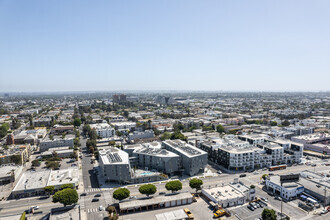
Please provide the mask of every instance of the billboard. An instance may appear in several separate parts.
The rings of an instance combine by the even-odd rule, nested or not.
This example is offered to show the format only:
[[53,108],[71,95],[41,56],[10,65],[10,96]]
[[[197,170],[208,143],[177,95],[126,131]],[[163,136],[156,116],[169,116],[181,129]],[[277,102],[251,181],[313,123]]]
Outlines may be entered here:
[[294,182],[298,182],[299,180],[299,176],[301,175],[297,174],[291,174],[289,175],[281,175],[280,178],[280,182],[283,183]]

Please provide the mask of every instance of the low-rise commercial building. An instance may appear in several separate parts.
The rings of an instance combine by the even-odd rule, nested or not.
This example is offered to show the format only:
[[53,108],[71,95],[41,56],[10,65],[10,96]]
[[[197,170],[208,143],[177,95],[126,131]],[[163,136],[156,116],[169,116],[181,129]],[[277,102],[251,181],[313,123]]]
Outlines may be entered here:
[[11,195],[11,198],[21,198],[33,196],[39,196],[47,194],[44,189],[47,186],[55,186],[55,190],[59,190],[63,184],[73,184],[77,189],[79,185],[79,172],[78,168],[67,168],[69,169],[57,170],[33,171],[28,171],[23,174],[14,188]]
[[281,187],[280,176],[276,175],[275,176],[271,176],[268,178],[267,178],[265,183],[267,190],[272,192],[275,195],[277,195],[288,201],[295,199],[302,193],[304,192],[304,186],[299,183],[293,183],[295,182],[289,183],[283,183]]
[[23,168],[22,166],[18,166],[13,164],[9,164],[5,165],[1,165],[0,168],[0,185],[3,185],[15,182],[20,175],[21,175]]
[[255,188],[251,188],[247,186],[235,179],[235,181],[231,184],[214,187],[205,188],[205,186],[202,190],[202,194],[212,201],[220,205],[225,208],[225,207],[229,207],[238,205],[242,205],[248,201],[254,200],[255,196]]
[[48,151],[49,149],[61,147],[69,147],[73,148],[74,144],[74,139],[72,138],[63,138],[65,139],[61,139],[49,140],[51,139],[44,140],[40,142],[40,152]]

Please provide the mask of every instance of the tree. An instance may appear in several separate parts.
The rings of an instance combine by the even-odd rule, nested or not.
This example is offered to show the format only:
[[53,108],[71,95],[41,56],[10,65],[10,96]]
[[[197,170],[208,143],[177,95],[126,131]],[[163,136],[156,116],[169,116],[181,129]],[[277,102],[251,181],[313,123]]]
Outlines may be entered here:
[[175,192],[182,189],[182,183],[178,180],[173,180],[175,181],[170,181],[166,183],[165,188],[170,191]]
[[263,174],[262,177],[264,180],[268,177],[268,174]]
[[255,189],[255,185],[251,185],[250,187],[251,189]]
[[55,169],[59,168],[60,165],[59,162],[55,161],[47,161],[46,168],[51,169]]
[[72,184],[64,184],[62,185],[61,186],[61,190],[69,188],[74,189],[74,185]]
[[168,132],[164,132],[161,136],[160,138],[162,141],[167,140],[171,138],[171,134]]
[[64,205],[64,206],[69,205],[71,205],[78,202],[78,194],[76,190],[74,189],[67,188],[62,190],[61,190],[55,193],[52,198],[54,203],[56,203],[58,202]]
[[75,118],[74,121],[74,125],[75,127],[79,127],[81,124],[82,123],[80,118]]
[[156,186],[152,184],[145,184],[139,187],[139,192],[142,194],[144,194],[148,196],[149,198],[149,195],[155,194],[157,190]]
[[40,161],[38,160],[33,160],[32,162],[32,166],[35,167],[40,165]]
[[21,155],[11,155],[10,158],[13,163],[18,164],[22,164],[22,160]]
[[187,137],[186,137],[179,131],[172,133],[170,138],[171,140],[178,139],[185,141],[187,141]]
[[201,189],[202,184],[203,186],[203,182],[202,180],[197,178],[194,178],[189,181],[189,185],[191,188],[196,190],[196,192]]
[[48,186],[44,187],[45,192],[49,195],[53,193],[55,189],[55,187],[53,186]]
[[221,133],[225,132],[225,130],[223,126],[219,124],[219,125],[216,126],[216,128],[217,132]]
[[120,201],[129,197],[130,195],[130,191],[128,189],[124,188],[120,188],[116,190],[113,193],[113,198]]
[[290,124],[291,123],[287,120],[286,119],[283,123],[282,121],[282,126],[289,126]]
[[265,208],[262,213],[262,216],[263,220],[276,220],[277,218],[277,216],[275,210],[271,209],[269,209]]
[[277,126],[277,122],[275,121],[271,121],[270,124],[272,126]]

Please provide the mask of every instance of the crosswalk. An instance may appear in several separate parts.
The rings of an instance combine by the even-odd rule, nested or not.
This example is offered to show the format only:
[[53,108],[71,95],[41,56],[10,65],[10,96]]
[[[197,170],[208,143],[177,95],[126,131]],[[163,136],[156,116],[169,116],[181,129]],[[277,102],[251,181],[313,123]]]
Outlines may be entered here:
[[97,208],[93,208],[91,209],[87,209],[87,213],[99,212],[99,209]]
[[87,188],[89,189],[85,189],[86,194],[87,193],[90,192],[94,192],[101,191],[101,189],[99,188]]

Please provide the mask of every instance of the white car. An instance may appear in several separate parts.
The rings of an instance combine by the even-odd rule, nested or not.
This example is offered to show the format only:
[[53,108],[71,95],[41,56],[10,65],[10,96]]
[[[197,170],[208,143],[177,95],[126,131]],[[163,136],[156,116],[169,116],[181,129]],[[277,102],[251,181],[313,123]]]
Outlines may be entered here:
[[218,174],[222,174],[222,171],[218,170],[220,171],[217,171]]
[[103,211],[104,210],[103,206],[99,206],[99,211]]
[[325,214],[329,211],[328,210],[324,209],[319,213],[321,214]]
[[39,209],[39,206],[33,206],[29,208],[36,210]]

